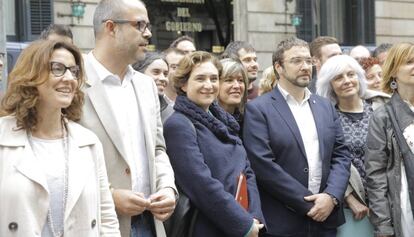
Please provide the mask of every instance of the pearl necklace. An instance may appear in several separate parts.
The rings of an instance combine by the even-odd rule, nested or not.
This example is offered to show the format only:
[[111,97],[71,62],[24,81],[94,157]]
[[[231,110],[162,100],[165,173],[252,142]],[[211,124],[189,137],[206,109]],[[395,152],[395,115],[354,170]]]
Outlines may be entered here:
[[[69,153],[69,142],[68,138],[67,127],[63,117],[62,118],[61,122],[62,124],[62,133],[63,137],[62,140],[62,144],[64,152],[64,169],[63,180],[64,184],[63,191],[63,200],[62,204],[63,206],[62,211],[63,223],[64,219],[66,206],[68,194],[68,175],[69,167],[68,163]],[[50,205],[49,206],[49,207],[47,215],[47,221],[53,236],[56,237],[62,237],[64,233],[64,224],[57,231],[57,225],[56,227],[52,217]],[[27,132],[29,143],[36,158],[37,156],[36,151],[35,151],[33,143],[32,135],[31,130]]]

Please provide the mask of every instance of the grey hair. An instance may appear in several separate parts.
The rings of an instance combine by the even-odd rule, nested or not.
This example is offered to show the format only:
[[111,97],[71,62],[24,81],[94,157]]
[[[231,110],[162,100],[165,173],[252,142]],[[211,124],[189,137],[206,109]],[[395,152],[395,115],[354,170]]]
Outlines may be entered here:
[[241,73],[244,83],[245,90],[244,91],[243,95],[242,100],[239,106],[239,110],[243,115],[245,103],[247,102],[247,94],[249,79],[245,68],[241,62],[240,60],[232,58],[225,58],[220,60],[220,64],[221,63],[223,68],[220,77],[220,81],[224,80],[224,79],[239,73]]
[[[104,0],[100,1],[95,10],[93,18],[93,22],[95,38],[97,38],[102,31],[104,26],[103,21],[111,19],[120,19],[124,14],[127,7],[124,1],[125,0]],[[142,3],[141,1],[137,0],[137,1]]]
[[323,97],[330,99],[334,104],[338,103],[337,97],[332,87],[331,83],[336,77],[344,72],[347,66],[354,70],[357,76],[359,83],[359,96],[361,97],[366,93],[367,85],[365,77],[365,73],[363,69],[360,65],[355,59],[348,55],[338,55],[330,58],[323,64],[317,78],[316,87],[317,94]]

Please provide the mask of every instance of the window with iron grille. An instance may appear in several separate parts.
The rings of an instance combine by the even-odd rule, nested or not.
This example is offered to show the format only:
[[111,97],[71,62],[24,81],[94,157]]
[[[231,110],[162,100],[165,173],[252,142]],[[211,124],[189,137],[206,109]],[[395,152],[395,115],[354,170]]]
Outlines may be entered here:
[[297,7],[297,12],[302,15],[302,24],[296,27],[297,31],[297,37],[304,40],[309,42],[313,40],[314,34],[313,30],[314,31],[315,29],[313,28],[314,24],[312,14],[312,1],[308,0],[298,0],[296,1]]
[[15,0],[16,4],[17,30],[16,41],[32,41],[37,39],[40,35],[41,31],[53,22],[53,0]]
[[51,0],[29,0],[30,14],[30,30],[31,36],[36,36],[36,38],[39,36],[43,29],[47,27],[48,25],[52,23],[52,4]]

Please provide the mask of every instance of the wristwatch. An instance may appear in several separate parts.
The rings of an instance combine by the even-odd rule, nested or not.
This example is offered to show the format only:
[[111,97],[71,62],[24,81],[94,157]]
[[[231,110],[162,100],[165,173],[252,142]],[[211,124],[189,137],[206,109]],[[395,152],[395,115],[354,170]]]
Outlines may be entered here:
[[330,196],[334,204],[334,206],[338,206],[339,203],[336,197],[331,194],[327,193],[325,194],[328,194]]

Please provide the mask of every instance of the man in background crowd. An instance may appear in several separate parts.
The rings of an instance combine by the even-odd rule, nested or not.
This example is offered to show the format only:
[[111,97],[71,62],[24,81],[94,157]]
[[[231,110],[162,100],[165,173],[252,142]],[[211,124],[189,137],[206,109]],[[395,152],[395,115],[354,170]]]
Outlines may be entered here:
[[356,60],[358,61],[362,59],[363,58],[367,58],[371,56],[369,49],[362,45],[358,45],[351,49],[351,50],[349,54],[352,57]]
[[254,83],[257,78],[258,74],[259,66],[257,59],[256,51],[250,43],[243,41],[233,41],[228,44],[226,48],[221,57],[224,58],[232,58],[240,60],[246,70],[249,79],[248,90],[248,99],[250,100],[256,98],[258,95],[258,87]]
[[382,66],[385,61],[389,50],[393,45],[389,43],[383,43],[376,47],[373,53],[373,57],[376,57],[379,61],[379,65]]
[[311,82],[309,86],[309,90],[313,93],[317,92],[316,91],[316,87],[317,75],[320,69],[325,62],[331,57],[342,54],[342,51],[336,38],[328,36],[321,36],[316,38],[311,42],[309,46],[311,55],[314,61],[314,65],[316,70],[313,73]]
[[195,42],[194,44],[194,39],[189,36],[185,35],[183,35],[178,38],[171,43],[170,48],[175,48],[181,50],[184,54],[188,54],[193,52],[196,51]]
[[69,43],[73,43],[73,35],[71,30],[69,26],[65,25],[54,24],[50,24],[49,26],[42,31],[40,37],[41,39],[54,40],[59,40],[64,41]]
[[167,103],[172,104],[173,104],[177,96],[177,94],[174,88],[173,82],[172,78],[178,66],[180,61],[185,55],[183,51],[176,48],[169,48],[163,52],[164,54],[169,67],[168,76],[169,83],[168,84],[164,91]]

